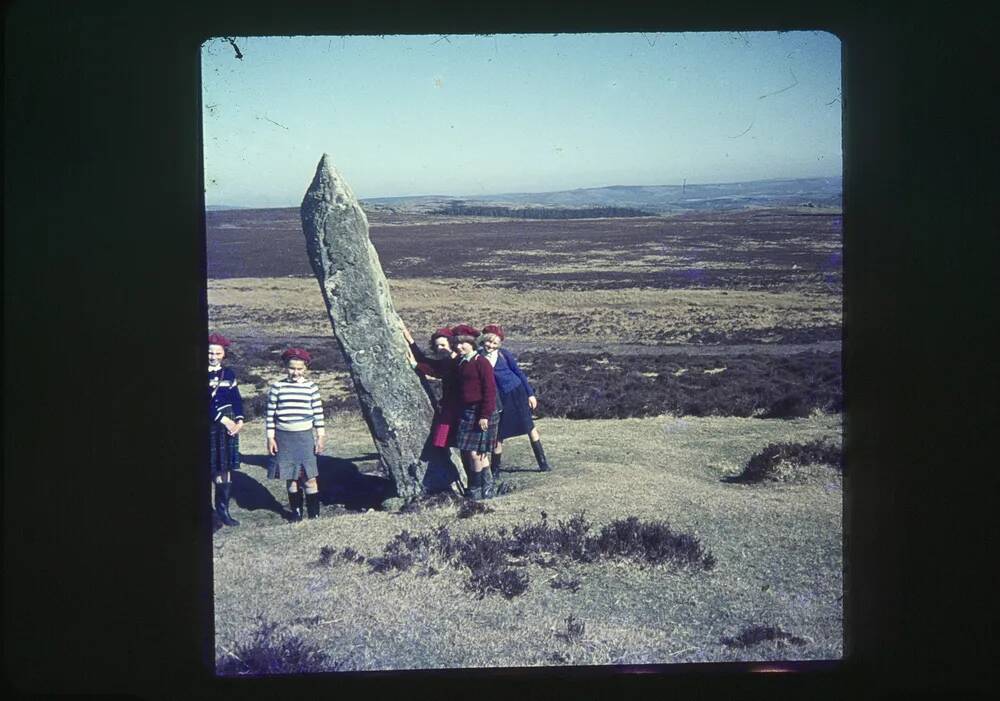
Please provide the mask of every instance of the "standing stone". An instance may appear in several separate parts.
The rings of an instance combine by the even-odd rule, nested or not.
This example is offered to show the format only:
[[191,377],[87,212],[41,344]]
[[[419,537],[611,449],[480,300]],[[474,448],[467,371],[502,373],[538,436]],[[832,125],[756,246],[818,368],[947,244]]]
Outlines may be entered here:
[[458,473],[449,455],[428,445],[433,410],[428,395],[408,361],[408,347],[401,334],[402,324],[392,304],[389,288],[376,251],[370,240],[367,218],[349,187],[324,153],[300,208],[309,259],[322,291],[334,334],[349,368],[362,411],[387,475],[394,483],[398,497],[406,499],[447,486]]

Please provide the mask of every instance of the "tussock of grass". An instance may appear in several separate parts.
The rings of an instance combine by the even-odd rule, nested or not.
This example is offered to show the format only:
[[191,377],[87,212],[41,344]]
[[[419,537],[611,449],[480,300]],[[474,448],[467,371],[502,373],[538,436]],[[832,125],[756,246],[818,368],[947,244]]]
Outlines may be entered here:
[[349,547],[345,547],[341,554],[341,559],[349,563],[360,564],[364,563],[366,558],[355,550],[354,548]]
[[442,508],[454,505],[457,503],[467,501],[449,491],[448,491],[418,497],[406,503],[399,509],[398,513],[405,514],[419,513],[423,511]]
[[573,593],[577,592],[580,588],[581,583],[579,579],[562,575],[561,575],[550,582],[550,587],[553,589],[566,589]]
[[504,569],[487,569],[474,571],[466,587],[477,594],[477,598],[481,599],[491,593],[498,593],[510,600],[528,590],[529,575],[525,572],[509,568]]
[[843,455],[841,447],[822,439],[818,439],[805,443],[772,443],[751,457],[741,474],[728,478],[727,482],[756,483],[767,481],[782,482],[799,480],[798,468],[806,465],[819,464],[829,465],[839,471],[843,471]]
[[735,647],[746,648],[764,642],[774,641],[781,645],[789,643],[799,645],[804,644],[808,641],[800,637],[795,636],[783,630],[779,626],[753,625],[745,628],[733,637],[723,637],[720,642],[729,647]]
[[320,669],[338,669],[340,665],[329,666],[327,655],[312,644],[295,635],[279,624],[260,617],[258,621],[258,628],[247,641],[238,645],[234,651],[228,653],[216,662],[216,670],[218,675],[264,675],[314,672]]
[[[473,532],[459,541],[453,539],[447,526],[439,526],[435,531],[414,535],[405,530],[396,535],[384,548],[381,556],[367,558],[372,573],[404,572],[419,564],[425,577],[437,572],[433,562],[469,570],[470,576],[466,586],[480,597],[497,592],[510,599],[526,591],[530,580],[528,573],[514,568],[529,564],[550,567],[562,560],[590,563],[603,559],[625,559],[652,566],[669,564],[679,569],[710,570],[716,565],[714,556],[705,550],[693,535],[672,532],[668,524],[662,521],[644,522],[634,516],[612,522],[595,535],[591,534],[592,524],[580,513],[554,526],[550,525],[545,514],[538,522],[518,525],[509,533],[505,527],[493,532]],[[553,588],[579,589],[579,579],[563,580]]]
[[568,643],[577,642],[581,640],[585,632],[586,626],[584,621],[572,614],[566,618],[566,630],[555,633],[557,637]]
[[320,551],[320,556],[316,564],[319,566],[327,567],[333,564],[333,558],[336,553],[336,549],[330,546],[323,546]]
[[457,516],[461,519],[470,518],[476,515],[491,513],[495,510],[480,502],[469,500],[463,500],[458,509]]
[[625,519],[615,521],[604,528],[597,540],[597,549],[608,557],[625,557],[654,564],[671,562],[688,567],[701,567],[706,570],[712,569],[716,562],[714,556],[705,552],[695,537],[687,533],[674,534],[665,522],[641,522],[635,515]]

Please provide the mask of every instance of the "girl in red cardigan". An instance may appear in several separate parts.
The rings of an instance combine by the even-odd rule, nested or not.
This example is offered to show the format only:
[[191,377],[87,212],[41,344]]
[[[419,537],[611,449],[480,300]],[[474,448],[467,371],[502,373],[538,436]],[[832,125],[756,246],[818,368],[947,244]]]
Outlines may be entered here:
[[479,334],[477,330],[466,325],[460,325],[451,330],[455,333],[452,345],[458,356],[456,374],[462,406],[462,411],[456,432],[456,446],[467,457],[470,468],[468,494],[473,500],[493,498],[494,494],[493,478],[489,465],[490,456],[496,444],[499,419],[496,388],[492,366],[485,358],[477,353],[476,338]]

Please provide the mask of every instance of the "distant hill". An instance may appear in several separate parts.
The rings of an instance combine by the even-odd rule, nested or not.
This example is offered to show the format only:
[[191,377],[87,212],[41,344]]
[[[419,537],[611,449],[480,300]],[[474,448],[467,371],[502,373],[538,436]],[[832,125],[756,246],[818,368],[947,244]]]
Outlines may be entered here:
[[688,211],[740,209],[750,207],[796,206],[839,207],[842,201],[842,177],[827,178],[779,179],[732,183],[689,185],[629,186],[621,185],[538,193],[509,193],[460,197],[441,195],[402,197],[372,198],[363,201],[395,208],[430,211],[445,208],[498,205],[553,208],[610,207],[632,208],[659,213],[675,213]]
[[236,206],[220,204],[218,205],[214,204],[212,205],[206,205],[206,211],[224,211],[246,209],[250,209],[250,207],[242,206]]

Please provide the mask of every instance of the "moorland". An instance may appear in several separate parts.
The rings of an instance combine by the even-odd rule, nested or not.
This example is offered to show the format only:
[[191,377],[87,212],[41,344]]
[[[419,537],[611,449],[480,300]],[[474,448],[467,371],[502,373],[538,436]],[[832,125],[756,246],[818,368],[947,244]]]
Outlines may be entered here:
[[[555,471],[538,474],[526,438],[508,441],[503,478],[510,491],[475,511],[446,495],[401,513],[377,509],[386,487],[306,256],[297,208],[207,212],[209,326],[234,340],[228,360],[240,374],[249,420],[242,437],[243,469],[236,479],[234,513],[243,525],[215,532],[216,655],[222,673],[458,667],[668,663],[672,662],[839,658],[842,653],[842,465],[838,459],[803,457],[821,440],[832,455],[840,450],[842,398],[840,344],[842,329],[841,211],[833,206],[744,207],[625,217],[538,219],[439,213],[401,203],[363,203],[396,309],[418,339],[444,324],[499,322],[538,393],[537,423]],[[276,356],[289,345],[305,345],[315,356],[311,371],[321,388],[332,428],[321,463],[322,518],[308,523],[288,524],[282,483],[266,479],[261,415],[266,384],[279,375]]]

